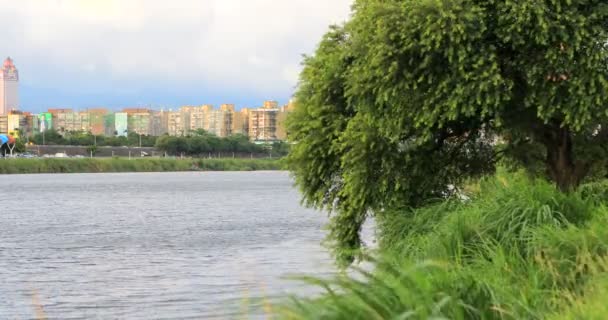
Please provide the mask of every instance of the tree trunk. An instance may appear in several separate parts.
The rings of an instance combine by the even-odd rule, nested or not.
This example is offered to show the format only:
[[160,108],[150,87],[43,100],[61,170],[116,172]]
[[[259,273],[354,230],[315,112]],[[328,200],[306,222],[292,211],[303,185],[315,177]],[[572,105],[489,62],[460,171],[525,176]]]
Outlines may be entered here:
[[548,174],[562,192],[570,192],[577,188],[588,171],[585,164],[577,163],[574,159],[573,151],[572,134],[568,128],[554,127],[545,140],[545,144],[547,151],[546,166],[547,164]]

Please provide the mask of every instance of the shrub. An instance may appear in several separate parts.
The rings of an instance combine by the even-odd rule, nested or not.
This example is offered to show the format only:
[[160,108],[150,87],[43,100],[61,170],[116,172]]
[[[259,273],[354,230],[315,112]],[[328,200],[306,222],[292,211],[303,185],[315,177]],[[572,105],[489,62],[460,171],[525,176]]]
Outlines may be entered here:
[[[326,291],[321,297],[306,299],[294,298],[284,306],[280,315],[290,319],[426,319],[430,318],[469,319],[542,319],[555,314],[556,319],[582,319],[586,316],[603,315],[592,309],[602,301],[608,301],[606,282],[594,284],[608,275],[608,210],[598,198],[603,196],[590,187],[586,191],[563,193],[547,182],[531,180],[522,174],[506,175],[481,180],[473,193],[417,209],[388,211],[377,222],[380,248],[372,252],[373,272],[359,270],[356,276],[341,275],[327,281],[306,279],[311,283],[322,286]],[[562,309],[567,311],[563,316],[554,311]]]

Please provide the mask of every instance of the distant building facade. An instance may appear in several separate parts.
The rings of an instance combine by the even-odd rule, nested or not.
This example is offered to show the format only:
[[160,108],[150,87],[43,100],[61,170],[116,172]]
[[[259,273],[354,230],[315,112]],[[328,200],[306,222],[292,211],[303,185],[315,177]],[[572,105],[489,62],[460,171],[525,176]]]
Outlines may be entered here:
[[167,119],[167,131],[169,135],[187,135],[202,129],[219,137],[226,137],[232,134],[233,124],[233,115],[236,113],[234,104],[223,104],[217,109],[210,105],[196,106],[184,106],[180,108],[179,112],[169,112]]
[[207,125],[204,129],[208,132],[213,134],[219,137],[226,137],[232,135],[232,116],[234,113],[234,105],[230,104],[222,104],[219,109],[215,110],[210,110],[208,113],[208,118]]
[[277,141],[283,141],[287,140],[286,121],[289,113],[295,110],[295,100],[291,100],[288,105],[279,108],[277,101],[265,101],[261,108],[250,110],[248,112],[248,135],[250,139],[255,142],[266,143]]
[[5,115],[0,115],[0,134],[6,134],[14,136],[19,137],[23,135],[27,135],[29,128],[27,121],[27,115],[21,112],[17,111],[11,111]]
[[128,134],[128,113],[124,112],[119,112],[121,113],[115,113],[114,116],[115,135],[118,136],[125,136],[125,138]]
[[239,111],[235,111],[232,116],[231,131],[232,135],[243,135],[247,136],[249,129],[249,108],[244,108]]
[[251,110],[249,117],[249,136],[250,140],[260,142],[270,142],[278,140],[277,135],[277,119],[280,109],[260,108],[259,109]]
[[189,118],[190,119],[189,124],[188,131],[193,132],[200,129],[204,130],[209,127],[209,118],[208,114],[215,108],[211,105],[202,105],[204,106],[194,107],[189,110],[190,113]]
[[151,135],[152,129],[151,125],[152,123],[152,113],[148,111],[149,112],[140,112],[136,113],[128,114],[128,132],[134,132],[141,135]]
[[177,111],[169,111],[166,116],[167,118],[167,134],[174,136],[181,136],[185,135],[186,129],[182,120],[182,116],[183,112]]
[[18,86],[19,80],[19,74],[17,69],[14,64],[12,59],[9,56],[4,62],[1,70],[0,71],[0,115],[7,115],[11,111],[19,109],[19,90]]
[[74,132],[87,132],[91,131],[91,129],[89,113],[85,112],[57,112],[53,117],[53,121],[55,129],[62,135],[67,133]]
[[150,121],[150,135],[153,136],[159,136],[163,135],[167,133],[165,124],[164,126],[163,123],[163,112],[153,111],[151,112]]
[[88,131],[95,135],[106,135],[105,124],[105,118],[109,111],[104,108],[98,108],[96,109],[89,109],[85,112],[89,114],[89,126]]
[[175,111],[156,111],[145,108],[126,108],[119,112],[112,112],[105,108],[93,108],[82,111],[76,111],[70,108],[52,108],[45,112],[35,115],[18,111],[10,111],[0,118],[0,133],[17,132],[30,134],[52,130],[64,135],[73,132],[87,132],[95,135],[116,136],[127,136],[129,132],[150,136],[160,136],[166,134],[174,136],[183,136],[194,134],[198,129],[220,137],[227,137],[233,135],[246,135],[252,141],[260,143],[269,143],[287,139],[285,124],[288,114],[296,108],[292,100],[288,105],[280,107],[276,101],[265,101],[260,108],[243,108],[237,111],[234,104],[223,104],[216,108],[211,105],[191,106],[185,106]]

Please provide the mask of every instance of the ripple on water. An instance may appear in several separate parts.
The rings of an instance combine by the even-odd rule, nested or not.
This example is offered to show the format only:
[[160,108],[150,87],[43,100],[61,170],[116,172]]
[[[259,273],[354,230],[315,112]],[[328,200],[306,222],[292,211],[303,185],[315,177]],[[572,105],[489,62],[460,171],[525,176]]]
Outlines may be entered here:
[[319,244],[323,237],[324,215],[300,207],[298,196],[286,172],[245,172],[239,173],[168,173],[39,175],[5,176],[2,183],[12,186],[13,197],[5,200],[0,237],[0,319],[34,319],[33,296],[50,319],[223,319],[245,314],[262,314],[261,308],[267,298],[283,296],[294,291],[307,292],[300,283],[285,279],[287,275],[302,272],[324,276],[332,272],[330,259]]

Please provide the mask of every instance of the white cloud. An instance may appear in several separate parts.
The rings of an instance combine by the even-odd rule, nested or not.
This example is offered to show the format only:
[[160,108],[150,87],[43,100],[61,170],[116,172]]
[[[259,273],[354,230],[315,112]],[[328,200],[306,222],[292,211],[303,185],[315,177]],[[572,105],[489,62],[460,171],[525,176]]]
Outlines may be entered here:
[[58,85],[56,79],[61,79],[62,85],[85,86],[107,81],[114,81],[123,85],[142,83],[153,85],[157,82],[178,86],[192,82],[221,86],[268,95],[281,94],[291,90],[296,83],[302,53],[310,53],[330,24],[342,22],[347,18],[352,0],[133,0],[0,0],[0,55],[12,55],[21,71],[23,81],[32,85],[51,87]]

